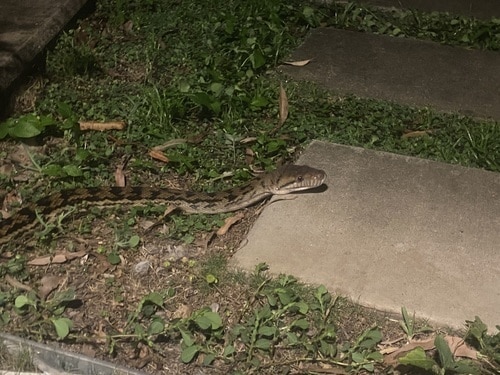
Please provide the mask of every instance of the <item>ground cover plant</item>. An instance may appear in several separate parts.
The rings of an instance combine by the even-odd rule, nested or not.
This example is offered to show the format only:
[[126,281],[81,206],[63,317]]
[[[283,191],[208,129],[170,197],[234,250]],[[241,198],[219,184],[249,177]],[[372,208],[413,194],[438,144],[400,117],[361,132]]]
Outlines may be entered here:
[[[500,171],[500,125],[492,121],[480,121],[464,116],[329,93],[311,84],[291,82],[277,68],[312,27],[327,25],[363,31],[429,39],[448,44],[498,50],[500,35],[498,20],[482,21],[448,15],[368,8],[349,3],[329,7],[294,1],[230,1],[226,2],[98,0],[95,12],[61,35],[48,55],[46,75],[34,80],[18,101],[15,114],[0,125],[2,165],[1,183],[7,206],[18,203],[18,197],[31,201],[66,187],[113,185],[126,175],[129,185],[150,184],[214,191],[249,180],[254,171],[270,169],[293,158],[302,146],[314,138]],[[142,207],[68,208],[50,221],[43,218],[34,238],[3,250],[0,272],[4,279],[0,291],[0,319],[3,329],[38,340],[59,341],[63,347],[157,373],[191,373],[199,366],[212,373],[356,373],[422,370],[437,373],[498,372],[500,335],[489,335],[480,318],[472,317],[462,337],[471,347],[462,360],[454,356],[458,338],[448,332],[429,330],[402,309],[401,317],[391,318],[358,307],[318,286],[306,288],[290,276],[271,277],[262,264],[249,276],[232,271],[227,264],[259,208],[248,209],[240,223],[223,236],[210,235],[229,215],[172,215],[162,222],[164,208],[148,205]],[[119,130],[104,132],[81,130],[80,121],[120,123]]]

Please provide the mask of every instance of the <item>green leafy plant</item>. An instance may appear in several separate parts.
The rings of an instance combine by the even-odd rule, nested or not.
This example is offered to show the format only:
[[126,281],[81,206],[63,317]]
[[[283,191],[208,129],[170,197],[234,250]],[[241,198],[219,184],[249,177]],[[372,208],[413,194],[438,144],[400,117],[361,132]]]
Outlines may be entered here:
[[467,321],[468,329],[465,336],[465,340],[472,343],[474,346],[478,347],[481,352],[482,353],[495,361],[499,369],[500,367],[500,325],[497,325],[496,328],[498,332],[494,335],[488,335],[488,328],[486,324],[484,324],[480,318],[476,316],[474,321]]
[[376,345],[382,340],[382,335],[379,328],[375,326],[373,326],[364,331],[353,344],[346,343],[341,349],[342,353],[349,359],[347,368],[352,371],[357,372],[363,370],[370,372],[374,371],[377,362],[381,362],[383,358],[382,354],[378,351]]
[[414,337],[417,334],[432,331],[432,328],[425,326],[417,328],[415,325],[416,324],[415,319],[415,312],[412,317],[410,317],[405,307],[401,308],[402,319],[399,323],[401,327],[407,336],[408,340],[411,341]]
[[58,339],[64,339],[68,336],[73,325],[72,321],[68,318],[62,316],[69,304],[75,301],[75,292],[71,289],[56,292],[52,298],[46,301],[40,300],[33,292],[18,295],[15,299],[14,304],[16,311],[19,315],[28,315],[32,326],[37,326],[42,335],[50,335],[50,331],[48,325],[52,325],[56,332]]
[[76,116],[67,104],[62,102],[58,102],[56,107],[59,115],[61,116],[62,120],[60,121],[51,115],[39,115],[32,113],[22,115],[16,118],[17,117],[10,118],[0,124],[0,140],[5,138],[8,136],[14,138],[33,138],[53,128],[64,130],[70,129],[75,130],[76,122]]
[[11,118],[0,124],[0,139],[3,139],[8,136],[15,138],[31,138],[40,135],[47,127],[55,125],[56,121],[50,116],[38,116],[34,114],[28,114],[17,118]]
[[[166,321],[156,315],[156,311],[163,308],[164,303],[167,296],[171,297],[176,293],[172,290],[168,290],[163,293],[154,292],[142,298],[135,311],[130,315],[127,323],[128,329],[132,333],[112,335],[110,337],[109,351],[114,352],[117,342],[121,340],[134,338],[140,341],[146,342],[148,346],[154,347],[157,340],[163,336],[168,336],[175,337],[179,334],[182,339],[181,346],[182,350],[180,358],[183,362],[188,363],[201,353],[205,354],[204,363],[208,365],[215,357],[210,347],[222,337],[222,320],[218,313],[212,311],[208,308],[204,308],[194,311],[188,318],[180,318],[170,321]],[[141,321],[146,318],[150,321],[145,328]]]
[[434,342],[437,351],[438,359],[436,360],[428,356],[422,348],[418,347],[409,352],[403,357],[399,359],[400,363],[411,366],[418,367],[439,375],[450,374],[480,374],[479,369],[472,361],[463,359],[461,360],[455,360],[453,355],[448,345],[442,335],[437,335]]

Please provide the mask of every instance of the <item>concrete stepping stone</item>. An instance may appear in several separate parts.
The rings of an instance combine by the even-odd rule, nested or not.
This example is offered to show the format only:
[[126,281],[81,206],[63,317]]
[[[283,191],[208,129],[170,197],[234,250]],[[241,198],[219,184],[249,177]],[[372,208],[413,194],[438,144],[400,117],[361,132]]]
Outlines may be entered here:
[[273,273],[291,274],[308,283],[323,284],[331,291],[337,291],[364,305],[386,311],[399,313],[402,306],[433,322],[462,328],[466,320],[473,320],[477,314],[493,331],[496,324],[500,324],[500,174],[486,171],[382,152],[315,141],[299,159],[298,164],[305,164],[324,169],[328,175],[326,191],[300,194],[295,200],[277,201],[266,208],[248,235],[248,240],[234,255],[234,265],[252,271],[257,263],[266,262]]
[[290,60],[299,60],[314,59],[311,63],[303,67],[283,66],[283,71],[295,79],[317,82],[332,91],[363,97],[388,100],[413,106],[429,106],[438,110],[455,112],[500,120],[500,53],[491,51],[468,50],[464,48],[440,45],[438,43],[327,28],[319,28],[313,30],[303,45],[294,52]]
[[447,12],[453,14],[460,14],[474,17],[480,19],[490,20],[494,16],[500,16],[500,3],[496,0],[446,0],[442,1],[428,0],[363,0],[362,3],[379,6],[400,8],[415,9],[422,11],[429,12],[437,11],[438,12]]

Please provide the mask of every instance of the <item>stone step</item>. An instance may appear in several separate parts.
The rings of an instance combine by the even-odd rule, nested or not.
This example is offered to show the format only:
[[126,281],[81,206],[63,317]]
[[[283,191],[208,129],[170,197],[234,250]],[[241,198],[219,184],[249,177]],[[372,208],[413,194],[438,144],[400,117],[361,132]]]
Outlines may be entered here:
[[428,106],[441,111],[457,112],[461,114],[500,120],[500,53],[491,51],[482,51],[442,45],[432,42],[327,28],[318,28],[313,30],[303,45],[294,52],[289,60],[299,60],[314,59],[310,64],[301,67],[282,66],[283,71],[294,79],[313,81],[335,92],[343,94],[353,94],[362,97],[387,100],[412,106]]
[[459,328],[477,315],[494,331],[500,319],[500,174],[481,170],[382,152],[315,141],[300,158],[298,164],[305,164],[324,169],[328,175],[326,190],[301,194],[294,200],[278,201],[267,207],[256,222],[243,246],[235,254],[233,260],[235,266],[251,271],[261,262],[267,263],[273,273],[291,274],[308,283],[323,284],[331,291],[337,291],[366,306],[399,314],[401,307],[433,322]]
[[485,20],[489,20],[493,17],[500,17],[500,2],[496,0],[446,0],[442,1],[430,0],[364,0],[360,2],[365,4],[379,6],[411,9],[415,9],[426,12],[431,12],[435,11],[440,12],[447,12],[451,14],[469,16]]

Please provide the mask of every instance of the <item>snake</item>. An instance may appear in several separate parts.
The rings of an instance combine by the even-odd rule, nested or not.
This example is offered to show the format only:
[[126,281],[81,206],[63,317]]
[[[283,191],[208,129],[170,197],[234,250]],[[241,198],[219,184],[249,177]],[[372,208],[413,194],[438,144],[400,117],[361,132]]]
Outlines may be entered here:
[[214,214],[232,212],[246,208],[269,198],[274,195],[283,195],[311,189],[321,186],[326,180],[326,173],[322,170],[304,165],[287,164],[272,171],[261,175],[244,185],[216,192],[200,192],[160,187],[140,186],[127,186],[123,187],[109,186],[76,188],[58,191],[20,209],[10,217],[0,221],[0,246],[22,235],[37,225],[39,217],[50,218],[62,209],[85,202],[89,205],[99,206],[116,205],[143,205],[151,203],[167,204],[174,209],[178,209],[189,214]]

